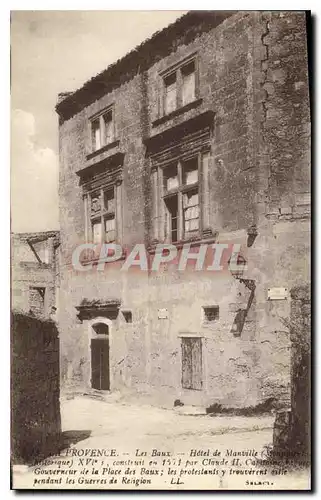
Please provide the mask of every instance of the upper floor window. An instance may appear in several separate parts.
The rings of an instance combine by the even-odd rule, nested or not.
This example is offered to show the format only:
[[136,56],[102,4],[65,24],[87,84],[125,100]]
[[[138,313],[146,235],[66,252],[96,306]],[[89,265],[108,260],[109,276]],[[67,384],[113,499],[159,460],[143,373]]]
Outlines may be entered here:
[[173,111],[177,108],[177,77],[176,73],[172,73],[171,75],[167,76],[164,80],[165,89],[164,102],[164,110],[165,114],[168,114]]
[[113,111],[114,110],[110,109],[91,120],[91,129],[92,149],[94,152],[98,150],[114,141],[114,122]]
[[196,88],[195,60],[186,65],[181,68],[182,78],[182,105],[185,105],[193,101],[196,97]]
[[163,114],[166,115],[174,111],[180,107],[192,102],[196,99],[196,58],[186,63],[181,65],[176,69],[164,76],[163,81],[164,86],[163,103]]

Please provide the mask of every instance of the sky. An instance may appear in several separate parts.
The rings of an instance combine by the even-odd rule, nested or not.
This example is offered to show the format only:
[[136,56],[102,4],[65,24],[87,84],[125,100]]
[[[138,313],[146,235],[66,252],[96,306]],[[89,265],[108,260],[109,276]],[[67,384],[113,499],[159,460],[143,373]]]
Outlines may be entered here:
[[88,80],[160,29],[175,21],[184,11],[12,11],[11,16],[11,230],[15,232],[26,232],[59,229],[58,188],[59,159],[58,154],[58,121],[55,109],[58,93],[75,90]]

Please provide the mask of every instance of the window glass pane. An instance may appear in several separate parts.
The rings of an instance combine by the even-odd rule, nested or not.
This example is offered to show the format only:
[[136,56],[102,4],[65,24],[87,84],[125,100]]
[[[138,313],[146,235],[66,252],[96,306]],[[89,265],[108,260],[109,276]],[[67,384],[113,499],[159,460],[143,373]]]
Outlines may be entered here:
[[194,207],[187,208],[185,211],[185,219],[188,220],[193,219],[197,219],[199,216],[199,208],[198,206],[194,206]]
[[197,191],[194,190],[184,194],[183,198],[184,218],[184,225],[185,237],[186,233],[198,231],[199,227],[199,197]]
[[179,184],[178,180],[178,176],[177,165],[173,165],[164,169],[164,179],[165,189],[168,191],[178,188]]
[[107,212],[114,212],[115,208],[115,202],[114,193],[114,189],[107,190],[109,191],[104,192],[104,207]]
[[165,87],[164,111],[166,115],[167,114],[176,109],[177,99],[177,90],[176,73],[173,73],[164,79]]
[[107,325],[103,323],[98,323],[94,325],[93,324],[92,328],[98,336],[99,335],[109,335],[109,329],[108,325]]
[[190,226],[189,231],[197,231],[199,227],[199,223],[198,219],[192,219],[188,222],[190,222]]
[[186,186],[187,185],[193,184],[198,182],[198,161],[197,157],[192,159],[187,161],[183,163],[183,182]]
[[93,238],[93,242],[96,243],[100,243],[101,241],[101,232],[102,234],[101,222],[96,222],[92,224]]
[[114,137],[113,136],[113,128],[112,113],[111,111],[107,113],[103,116],[103,117],[105,125],[105,144],[109,144],[109,143],[113,142]]
[[105,220],[105,241],[106,243],[110,243],[115,241],[115,218],[109,218]]
[[105,239],[106,243],[111,243],[115,242],[115,231],[109,231],[106,235]]
[[99,119],[97,119],[92,122],[92,139],[93,149],[94,151],[100,149],[101,147],[100,127],[100,123]]
[[185,220],[184,229],[185,227],[185,233],[193,232],[198,231],[199,227],[199,219],[192,219],[190,220]]
[[106,231],[110,231],[115,229],[115,219],[113,218],[109,219],[106,219],[105,223],[105,227]]
[[184,203],[184,208],[193,207],[197,206],[198,208],[199,201],[198,196],[198,192],[196,191],[189,191],[189,192],[184,194],[184,199],[183,197]]
[[195,99],[195,66],[194,62],[192,62],[182,68],[182,103],[183,105],[187,104]]

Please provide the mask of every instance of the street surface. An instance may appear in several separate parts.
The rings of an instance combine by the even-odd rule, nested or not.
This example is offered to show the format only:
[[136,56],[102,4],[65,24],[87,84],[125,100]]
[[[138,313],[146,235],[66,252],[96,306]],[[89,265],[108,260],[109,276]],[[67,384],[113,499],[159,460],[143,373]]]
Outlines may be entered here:
[[[162,409],[147,405],[136,405],[123,402],[111,394],[104,400],[79,395],[61,400],[62,429],[65,440],[65,450],[33,467],[15,466],[13,472],[13,488],[53,489],[57,488],[88,489],[235,489],[309,489],[309,475],[307,470],[286,470],[279,468],[258,473],[261,468],[256,466],[255,456],[262,459],[262,452],[272,441],[274,416],[270,415],[256,417],[191,415],[193,408]],[[62,468],[65,472],[56,472]]]

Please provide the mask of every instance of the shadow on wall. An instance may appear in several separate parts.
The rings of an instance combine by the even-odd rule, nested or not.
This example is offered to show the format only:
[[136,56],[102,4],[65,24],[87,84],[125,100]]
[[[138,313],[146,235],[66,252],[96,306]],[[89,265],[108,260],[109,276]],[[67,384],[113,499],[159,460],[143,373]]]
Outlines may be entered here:
[[65,431],[58,435],[37,435],[33,434],[33,439],[23,439],[19,447],[19,457],[13,459],[13,463],[22,463],[26,465],[33,465],[40,462],[48,457],[59,455],[64,450],[74,445],[80,441],[82,441],[90,437],[92,431],[86,430],[72,430],[70,431]]
[[275,409],[277,402],[275,398],[269,398],[265,401],[257,405],[243,408],[227,408],[222,406],[221,404],[215,403],[206,408],[206,413],[212,415],[210,416],[215,416],[219,414],[231,415],[238,416],[259,416],[267,413],[271,413]]
[[47,455],[47,450],[60,439],[61,427],[61,422],[59,396],[59,345],[58,330],[56,324],[52,321],[13,311],[11,319],[11,453],[13,463],[24,463]]

